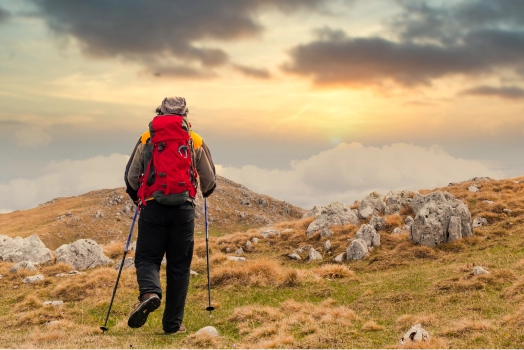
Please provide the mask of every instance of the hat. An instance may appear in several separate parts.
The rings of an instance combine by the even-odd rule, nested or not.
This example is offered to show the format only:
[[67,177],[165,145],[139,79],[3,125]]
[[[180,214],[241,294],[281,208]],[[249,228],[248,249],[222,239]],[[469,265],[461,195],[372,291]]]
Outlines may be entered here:
[[188,111],[186,106],[186,102],[185,98],[181,97],[166,97],[162,102],[162,103],[157,109],[157,113],[160,112],[160,114],[165,114],[186,115]]

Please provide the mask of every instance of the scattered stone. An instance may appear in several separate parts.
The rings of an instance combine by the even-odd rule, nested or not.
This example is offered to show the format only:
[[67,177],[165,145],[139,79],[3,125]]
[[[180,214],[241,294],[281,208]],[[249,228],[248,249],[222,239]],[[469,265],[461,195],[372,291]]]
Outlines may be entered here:
[[398,228],[393,229],[392,234],[396,235],[397,234],[401,234],[403,230],[397,227]]
[[406,224],[406,226],[405,224],[402,228],[402,230],[406,232],[410,232],[411,228],[411,225]]
[[346,252],[342,253],[336,256],[333,260],[334,262],[341,263],[344,261],[344,257],[346,253],[344,253]]
[[2,258],[4,262],[13,262],[17,263],[23,261],[29,261],[35,264],[48,264],[51,260],[51,252],[43,243],[36,234],[26,238],[17,237],[13,239],[7,236],[0,235],[0,258]]
[[329,251],[331,248],[331,244],[330,240],[326,240],[324,244],[324,249],[325,251]]
[[60,273],[56,275],[56,277],[60,277],[71,276],[81,274],[83,273],[75,270],[73,270],[67,273]]
[[365,243],[366,241],[367,248],[374,247],[376,247],[380,245],[380,234],[376,232],[376,231],[372,226],[367,224],[363,224],[359,229],[356,234],[356,239],[362,239]]
[[244,252],[242,248],[240,248],[236,250],[235,253],[236,255],[240,255],[244,254]]
[[349,246],[346,251],[346,260],[360,260],[364,258],[368,252],[368,250],[366,242],[362,239],[354,239]]
[[490,205],[494,204],[496,202],[489,200],[484,200],[481,202],[486,203]]
[[230,247],[226,247],[225,250],[226,253],[230,253],[231,252],[231,248]]
[[364,198],[360,203],[358,210],[358,216],[362,219],[366,219],[373,214],[378,213],[384,214],[386,206],[382,199],[382,195],[378,192],[374,191]]
[[93,216],[94,219],[102,219],[104,218],[104,214],[101,210],[97,210]]
[[511,215],[512,210],[505,208],[507,209],[503,209],[503,212],[509,215],[510,213]]
[[30,284],[40,282],[44,280],[44,275],[40,274],[38,275],[30,276],[23,279],[22,283],[26,284]]
[[315,248],[310,248],[308,257],[308,261],[317,260],[321,260],[323,259],[321,254],[314,249]]
[[380,217],[375,215],[374,214],[370,220],[369,225],[370,225],[375,228],[376,231],[384,230],[386,221],[384,217]]
[[488,225],[488,220],[482,217],[477,217],[473,222],[472,227],[475,228],[482,226],[484,226]]
[[321,214],[317,216],[315,220],[307,227],[306,235],[311,235],[320,230],[326,227],[328,228],[334,225],[342,225],[353,224],[357,225],[359,223],[358,218],[353,211],[350,210],[348,206],[340,202],[333,202],[327,206],[322,208]]
[[207,326],[199,330],[194,334],[198,336],[205,334],[208,335],[212,337],[216,337],[220,336],[220,334],[215,327],[211,326]]
[[[122,269],[126,269],[134,267],[134,258],[132,257],[126,257],[124,261],[124,265],[123,265]],[[114,269],[120,269],[120,266],[122,262],[121,260],[116,264],[114,265]]]
[[296,253],[291,253],[293,254],[289,254],[288,257],[294,260],[301,260],[301,259],[300,255]]
[[50,305],[57,307],[64,304],[64,302],[62,301],[47,301],[43,302],[44,307],[45,306]]
[[263,207],[267,207],[269,206],[269,202],[265,199],[264,198],[260,198],[257,202],[258,205]]
[[198,276],[199,275],[196,271],[190,270],[190,275],[193,276]]
[[244,257],[228,256],[228,260],[233,261],[246,261],[246,258]]
[[478,187],[474,186],[469,186],[468,189],[468,191],[473,192],[478,192],[480,191]]
[[57,263],[65,263],[70,265],[79,270],[83,270],[99,266],[105,266],[114,262],[103,254],[102,247],[94,241],[89,239],[80,239],[73,243],[60,246],[55,252]]
[[401,344],[406,344],[404,343],[411,341],[409,342],[429,341],[430,338],[428,333],[424,330],[420,324],[415,324],[417,325],[412,326],[399,342]]
[[283,230],[283,233],[288,233],[293,232],[293,229],[289,228],[287,228]]
[[480,266],[475,266],[473,269],[473,275],[489,274],[491,273]]
[[240,212],[239,215],[241,218],[245,218],[247,215],[247,213],[245,212]]
[[247,250],[248,250],[252,248],[252,244],[251,241],[248,240],[245,245]]
[[399,213],[402,208],[411,206],[411,202],[413,195],[414,197],[414,192],[407,190],[403,190],[401,191],[390,191],[385,197],[385,214],[389,215]]
[[333,235],[333,233],[328,227],[324,227],[323,229],[322,227],[321,234],[320,232],[321,237],[329,237]]
[[25,269],[23,270],[33,271],[37,271],[37,270],[33,264],[29,261],[22,261],[12,266],[9,271],[11,273],[16,273],[20,270]]
[[251,240],[254,244],[258,243],[259,239],[256,237],[252,238]]
[[405,224],[410,225],[412,224],[414,220],[411,216],[407,216],[405,220]]
[[266,231],[262,231],[261,234],[264,237],[262,238],[267,238],[273,236],[280,236],[280,231],[278,230],[264,230]]

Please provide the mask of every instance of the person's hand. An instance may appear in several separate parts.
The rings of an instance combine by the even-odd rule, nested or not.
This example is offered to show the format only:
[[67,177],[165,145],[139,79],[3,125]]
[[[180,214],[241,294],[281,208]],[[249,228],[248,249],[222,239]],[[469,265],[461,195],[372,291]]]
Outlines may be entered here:
[[211,189],[204,193],[203,192],[203,197],[206,198],[210,196],[214,191],[216,188],[216,183]]
[[141,205],[141,199],[139,198],[133,201],[133,202],[137,207]]

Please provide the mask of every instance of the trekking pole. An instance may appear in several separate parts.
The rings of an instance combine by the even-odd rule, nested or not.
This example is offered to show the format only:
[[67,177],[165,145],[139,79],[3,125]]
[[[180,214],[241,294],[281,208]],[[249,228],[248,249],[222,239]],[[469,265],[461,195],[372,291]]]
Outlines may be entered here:
[[214,308],[211,304],[210,280],[210,266],[209,251],[209,247],[208,220],[207,199],[208,198],[204,198],[204,205],[205,221],[206,241],[206,245],[207,267],[208,289],[208,298],[209,306],[205,309],[210,312],[210,317],[212,317],[212,312]]
[[135,223],[137,217],[140,210],[140,205],[138,205],[136,209],[129,234],[127,240],[122,260],[120,265],[119,270],[113,291],[110,303],[105,320],[104,325],[99,328],[103,331],[103,333],[108,330],[107,325],[108,320],[114,299],[116,292],[119,280],[124,264],[125,258],[127,254]]

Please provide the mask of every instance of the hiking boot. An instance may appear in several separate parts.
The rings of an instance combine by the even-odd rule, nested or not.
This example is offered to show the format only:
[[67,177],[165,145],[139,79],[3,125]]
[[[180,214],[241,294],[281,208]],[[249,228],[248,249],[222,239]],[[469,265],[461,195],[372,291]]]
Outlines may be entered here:
[[149,313],[157,309],[160,305],[161,301],[157,294],[153,293],[147,293],[140,297],[139,296],[139,301],[134,305],[134,309],[131,313],[128,320],[128,326],[132,328],[138,328],[143,326],[147,320]]
[[170,332],[166,331],[165,330],[165,335],[170,335],[178,333],[184,333],[188,330],[186,328],[182,323],[177,331]]

